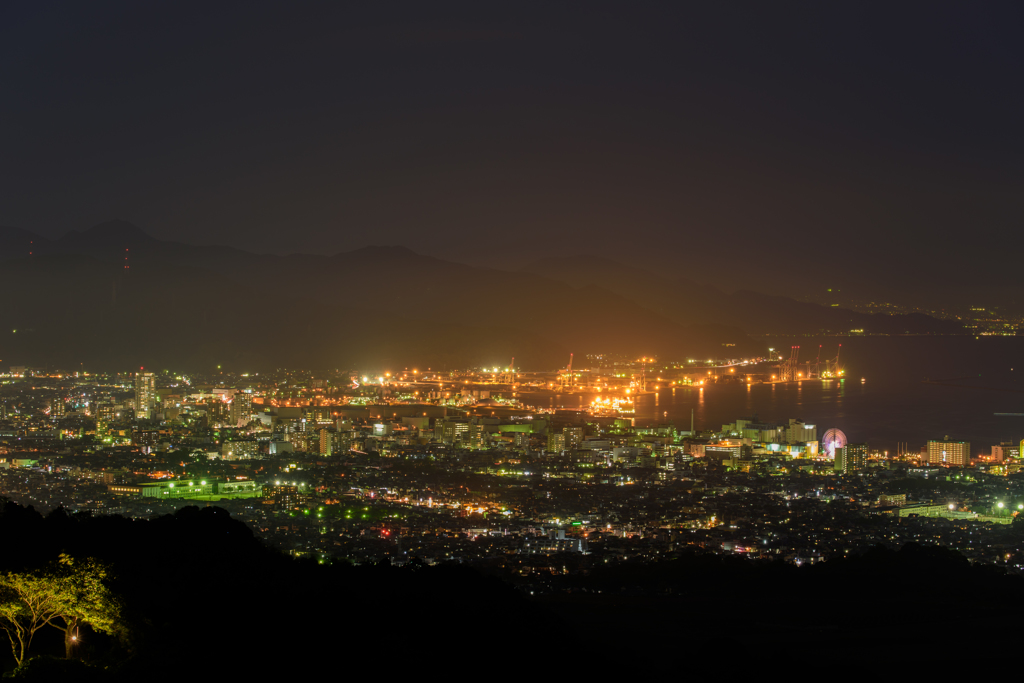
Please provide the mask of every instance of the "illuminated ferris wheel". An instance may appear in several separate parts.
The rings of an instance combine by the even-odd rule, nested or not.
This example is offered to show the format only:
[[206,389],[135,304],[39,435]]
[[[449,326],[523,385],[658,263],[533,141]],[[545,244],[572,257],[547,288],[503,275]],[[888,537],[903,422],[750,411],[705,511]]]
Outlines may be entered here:
[[848,442],[846,435],[839,429],[832,428],[825,433],[822,439],[822,449],[829,457],[834,458],[837,450],[846,446]]

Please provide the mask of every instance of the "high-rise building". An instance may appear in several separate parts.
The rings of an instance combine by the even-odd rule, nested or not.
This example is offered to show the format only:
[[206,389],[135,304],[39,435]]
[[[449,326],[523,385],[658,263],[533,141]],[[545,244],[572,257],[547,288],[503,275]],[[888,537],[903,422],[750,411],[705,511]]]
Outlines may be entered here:
[[135,383],[135,415],[137,419],[149,419],[152,415],[152,406],[156,403],[155,377],[154,373],[140,372],[136,374]]
[[230,419],[232,426],[243,426],[249,423],[252,418],[252,394],[243,392],[238,392],[233,397],[230,409]]
[[53,419],[58,419],[64,417],[65,413],[65,402],[63,396],[56,396],[51,400],[50,409],[50,417]]
[[566,439],[564,434],[556,434],[558,433],[548,435],[548,440],[547,451],[555,453],[562,453],[565,449],[566,445],[565,443]]
[[319,455],[326,456],[330,456],[332,453],[333,440],[331,431],[327,429],[319,429]]
[[564,442],[564,448],[567,450],[573,450],[579,448],[583,441],[584,440],[585,432],[584,428],[580,426],[567,426],[563,428]]
[[834,471],[847,474],[865,469],[866,465],[868,449],[866,444],[861,443],[857,444],[848,444],[835,450]]
[[970,442],[951,441],[947,435],[942,441],[930,440],[927,445],[927,459],[929,464],[963,466],[968,466],[970,462]]
[[350,430],[340,430],[334,433],[334,444],[332,447],[332,452],[336,452],[342,454],[346,453],[352,448],[353,440],[353,432]]
[[208,427],[213,428],[222,425],[228,417],[226,413],[227,405],[220,399],[215,398],[206,401],[205,406],[208,422]]
[[294,450],[304,452],[308,450],[309,440],[308,435],[303,432],[291,432],[286,435],[288,440],[292,445]]

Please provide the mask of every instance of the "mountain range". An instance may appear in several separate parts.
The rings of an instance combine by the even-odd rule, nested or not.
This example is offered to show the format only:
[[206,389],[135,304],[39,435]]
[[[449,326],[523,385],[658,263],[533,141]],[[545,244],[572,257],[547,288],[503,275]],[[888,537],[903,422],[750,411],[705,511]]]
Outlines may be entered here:
[[[111,221],[52,240],[18,228],[0,228],[0,363],[70,369],[211,369],[217,365],[240,372],[274,368],[425,367],[453,369],[472,365],[505,366],[513,356],[522,369],[550,369],[565,365],[570,353],[648,354],[673,359],[761,354],[767,345],[751,335],[863,331],[886,333],[954,333],[959,325],[921,315],[902,316],[870,315],[746,291],[724,292],[715,281],[689,279],[683,264],[677,272],[650,272],[591,257],[544,258],[516,271],[481,268],[422,255],[401,247],[370,247],[328,256],[258,254],[230,247],[191,245],[155,239],[129,222]],[[722,280],[741,263],[722,261]]]

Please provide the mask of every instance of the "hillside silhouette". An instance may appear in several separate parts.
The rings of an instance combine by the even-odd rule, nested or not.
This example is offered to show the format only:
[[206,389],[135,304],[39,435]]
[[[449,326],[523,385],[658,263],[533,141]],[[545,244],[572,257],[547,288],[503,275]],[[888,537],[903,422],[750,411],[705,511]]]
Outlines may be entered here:
[[[577,282],[560,281],[580,269],[540,273],[479,268],[421,255],[402,247],[370,247],[329,256],[257,254],[229,247],[189,245],[156,239],[130,223],[113,220],[53,241],[8,227],[0,230],[0,287],[11,295],[0,299],[0,356],[6,364],[108,370],[140,367],[251,371],[298,364],[313,369],[360,366],[453,368],[504,364],[513,355],[522,369],[548,369],[564,365],[570,353],[655,354],[665,358],[747,356],[763,353],[763,346],[747,333],[861,327],[903,331],[909,323],[744,292],[726,295],[711,287],[680,281],[645,280],[635,273],[596,273]],[[949,324],[924,317],[914,321],[914,331],[950,331]]]

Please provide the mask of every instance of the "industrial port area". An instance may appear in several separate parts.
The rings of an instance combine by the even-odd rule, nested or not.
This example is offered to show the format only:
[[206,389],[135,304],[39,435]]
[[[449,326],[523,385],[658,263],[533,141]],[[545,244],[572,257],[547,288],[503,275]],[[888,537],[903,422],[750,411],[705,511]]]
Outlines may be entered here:
[[549,404],[572,404],[572,401],[555,402],[554,397],[570,395],[588,395],[590,407],[595,410],[632,414],[637,397],[676,387],[701,387],[718,383],[755,384],[771,384],[811,381],[845,381],[845,371],[839,361],[841,343],[834,357],[822,358],[822,346],[818,347],[815,360],[800,360],[800,346],[792,346],[785,358],[771,347],[767,357],[714,359],[667,362],[654,357],[631,358],[623,356],[591,354],[578,359],[571,353],[566,366],[553,371],[524,371],[516,368],[514,357],[506,367],[475,368],[457,371],[422,370],[406,368],[400,371],[372,372],[361,376],[355,383],[367,387],[376,387],[381,395],[444,403],[472,403],[482,399],[492,401],[496,408],[517,406],[542,407]]

